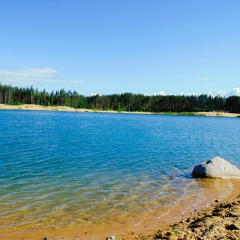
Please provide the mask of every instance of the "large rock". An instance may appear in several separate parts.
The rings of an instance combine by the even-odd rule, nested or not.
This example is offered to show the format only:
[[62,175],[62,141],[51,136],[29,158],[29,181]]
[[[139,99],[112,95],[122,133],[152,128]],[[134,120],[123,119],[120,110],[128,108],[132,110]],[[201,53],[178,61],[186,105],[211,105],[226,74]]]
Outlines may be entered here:
[[240,170],[225,160],[219,157],[216,157],[206,162],[204,162],[199,165],[195,166],[192,173],[194,177],[203,177],[222,178],[240,178]]

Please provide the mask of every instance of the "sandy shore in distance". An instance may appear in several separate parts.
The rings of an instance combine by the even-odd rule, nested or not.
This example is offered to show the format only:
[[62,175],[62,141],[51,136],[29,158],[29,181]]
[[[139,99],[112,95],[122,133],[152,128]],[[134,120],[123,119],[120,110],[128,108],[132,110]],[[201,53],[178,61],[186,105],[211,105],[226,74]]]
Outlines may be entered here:
[[[114,111],[94,110],[90,109],[78,109],[72,108],[65,106],[44,106],[32,104],[14,105],[12,105],[0,104],[0,110],[36,110],[55,111],[75,112],[99,112],[114,113],[118,113],[120,112]],[[220,111],[221,112],[213,111],[211,112],[194,112],[193,114],[197,116],[209,116],[228,117],[240,117],[240,114],[224,112]],[[121,113],[125,113],[144,114],[155,114],[157,113],[149,112],[128,112],[122,111]],[[172,115],[179,115],[176,113]]]
[[[12,105],[0,104],[0,110],[33,110],[42,111],[40,110],[47,111],[54,111],[73,112],[98,112],[115,113],[119,113],[116,111],[108,111],[100,110],[86,109],[82,108],[84,109],[73,108],[65,106],[46,106],[31,104],[16,105]],[[134,113],[151,114],[153,113],[147,112],[135,112]],[[133,113],[133,112],[120,112],[123,113]]]
[[240,114],[233,113],[223,112],[211,111],[213,112],[196,112],[195,115],[200,116],[212,116],[227,117],[239,117],[240,115]]

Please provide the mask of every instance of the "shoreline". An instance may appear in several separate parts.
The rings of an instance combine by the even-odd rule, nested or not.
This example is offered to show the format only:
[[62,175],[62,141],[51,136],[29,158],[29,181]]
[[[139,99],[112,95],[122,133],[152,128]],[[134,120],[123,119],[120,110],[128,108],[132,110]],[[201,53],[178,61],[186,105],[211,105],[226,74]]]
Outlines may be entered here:
[[[0,232],[0,239],[16,240],[21,239],[36,240],[40,239],[55,240],[66,239],[64,240],[91,239],[110,239],[109,237],[113,236],[117,239],[154,239],[159,234],[159,230],[161,230],[163,234],[169,232],[173,227],[171,226],[177,226],[183,222],[185,227],[188,224],[187,219],[191,219],[194,221],[203,217],[219,205],[218,200],[221,204],[229,201],[233,202],[239,194],[240,184],[239,179],[203,179],[196,182],[196,193],[181,199],[176,205],[168,207],[165,212],[158,209],[154,210],[151,214],[143,216],[137,216],[133,219],[126,219],[119,222],[114,222],[110,225],[100,225],[78,226],[71,225],[63,228],[59,227],[50,227],[30,229],[23,229],[19,231],[16,229],[10,229],[5,232]],[[199,187],[202,187],[202,192],[198,191]]]
[[187,116],[199,116],[220,117],[240,117],[240,113],[232,113],[220,111],[202,112],[190,112],[192,113],[185,112],[181,113],[171,112],[161,112],[157,113],[153,112],[136,112],[120,111],[120,112],[112,110],[108,110],[78,109],[72,108],[65,106],[45,106],[32,104],[14,105],[0,104],[0,110],[23,110],[44,111],[51,111],[72,112],[90,112],[95,113],[93,112],[102,113],[113,113],[134,114],[155,114],[166,115]]
[[[100,223],[98,224],[93,223],[91,216],[90,219],[89,224],[81,225],[77,223],[79,221],[66,222],[62,225],[51,225],[47,223],[38,226],[30,224],[26,227],[18,228],[18,224],[16,224],[16,229],[11,223],[11,218],[9,218],[9,223],[5,224],[5,230],[0,230],[0,239],[6,240],[27,239],[32,240],[43,239],[52,240],[63,239],[67,240],[80,239],[106,239],[107,237],[114,236],[118,239],[148,239],[153,239],[159,229],[166,229],[166,234],[172,233],[172,227],[167,227],[170,225],[174,226],[179,222],[184,220],[186,227],[188,218],[195,219],[194,221],[200,217],[196,216],[203,211],[209,211],[219,203],[214,201],[219,199],[220,203],[227,201],[228,199],[232,201],[234,197],[239,194],[239,179],[235,180],[229,179],[200,179],[195,181],[194,190],[190,195],[188,190],[179,198],[174,197],[176,200],[173,204],[167,197],[168,207],[163,207],[159,204],[153,210],[149,211],[146,205],[142,206],[149,212],[142,214],[138,214],[138,212],[130,219],[126,217],[120,219],[117,214],[116,217],[107,223],[102,219],[100,217]],[[30,109],[28,104],[25,110],[40,110],[34,108]],[[180,189],[187,189],[186,185],[182,185]],[[64,107],[61,107],[60,111],[66,111]],[[65,215],[72,215],[66,211]],[[19,224],[21,224],[21,215],[19,219]],[[49,109],[49,111],[58,111],[58,110]],[[70,109],[71,112],[76,111],[75,109]],[[83,113],[88,110],[82,109]],[[35,218],[41,217],[36,214]],[[41,110],[46,110],[43,106]],[[180,227],[173,227],[175,228],[180,229]],[[90,213],[94,216],[94,212]],[[26,214],[20,214],[23,216]]]
[[144,236],[139,238],[140,239],[150,240],[161,239],[173,240],[192,239],[192,240],[205,239],[213,240],[218,239],[229,239],[238,240],[240,235],[240,201],[239,182],[238,184],[238,188],[235,188],[236,192],[232,193],[232,194],[222,201],[216,200],[214,204],[209,207],[204,208],[187,218],[173,224],[171,224],[164,228],[159,230],[153,234]]

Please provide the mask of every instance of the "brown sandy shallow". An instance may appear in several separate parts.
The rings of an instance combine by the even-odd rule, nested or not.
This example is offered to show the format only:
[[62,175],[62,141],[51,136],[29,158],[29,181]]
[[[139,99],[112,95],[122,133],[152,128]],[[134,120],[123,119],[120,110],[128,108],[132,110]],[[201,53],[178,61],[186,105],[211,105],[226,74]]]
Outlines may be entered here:
[[[14,105],[0,104],[0,109],[4,110],[36,110],[55,111],[75,112],[101,112],[114,113],[118,113],[120,112],[114,111],[94,110],[90,109],[80,109],[72,108],[65,106],[44,106],[32,104]],[[194,112],[193,114],[197,116],[209,116],[228,117],[240,117],[240,114],[226,112],[220,111],[214,111],[210,112]],[[123,113],[143,114],[154,114],[156,113],[150,112],[124,112],[124,111],[120,113]],[[177,112],[176,114],[172,114],[174,115],[178,115]]]
[[116,239],[239,239],[240,219],[240,179],[202,179],[199,183],[204,191],[196,191],[196,195],[187,196],[181,199],[178,203],[163,210],[160,208],[155,210],[149,214],[144,216],[140,215],[131,219],[127,219],[106,225],[106,224],[78,226],[72,226],[61,228],[50,228],[46,227],[40,228],[18,229],[10,228],[5,231],[0,231],[0,240],[18,240],[22,239],[27,240],[59,240],[63,239],[67,240],[88,239],[111,239],[112,235]]

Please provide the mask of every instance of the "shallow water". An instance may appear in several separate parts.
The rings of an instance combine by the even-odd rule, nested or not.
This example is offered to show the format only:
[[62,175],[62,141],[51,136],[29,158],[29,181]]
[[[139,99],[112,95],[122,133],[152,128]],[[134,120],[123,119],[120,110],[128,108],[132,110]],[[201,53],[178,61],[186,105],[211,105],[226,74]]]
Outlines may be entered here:
[[174,206],[185,197],[201,193],[205,189],[190,177],[193,166],[216,156],[222,157],[240,168],[240,146],[239,142],[240,132],[240,118],[232,118],[176,116],[127,114],[50,112],[38,111],[2,111],[0,113],[0,207],[0,232],[11,229],[43,228],[47,226],[57,228],[72,226],[119,222],[137,215],[148,215],[156,209]]

